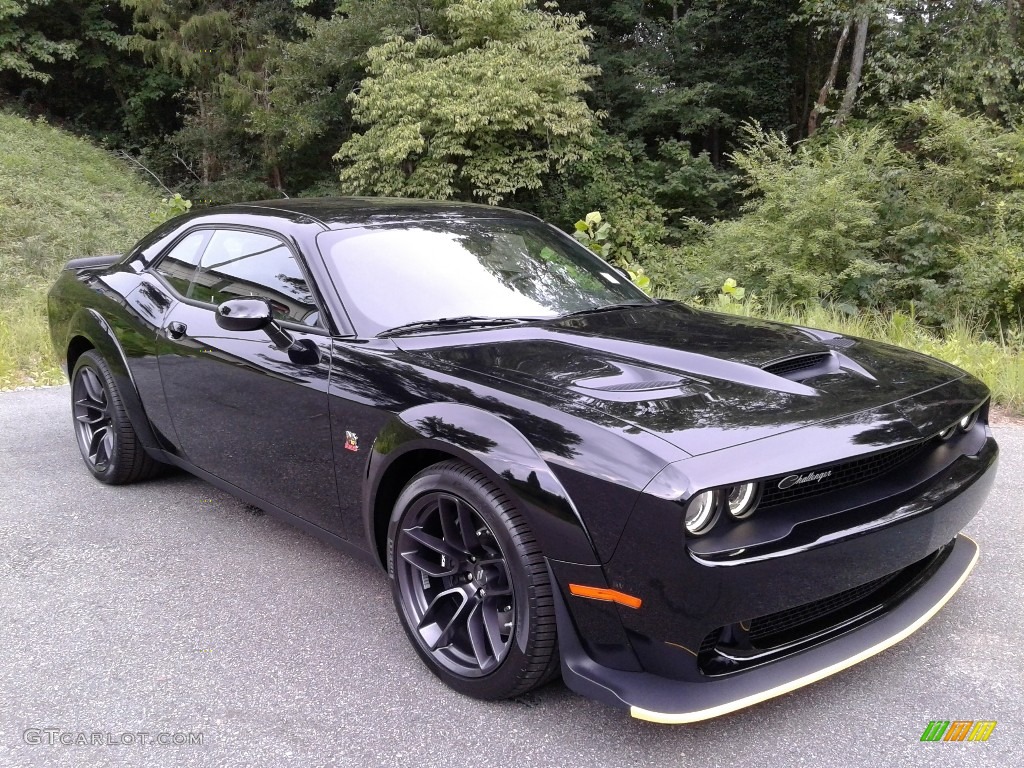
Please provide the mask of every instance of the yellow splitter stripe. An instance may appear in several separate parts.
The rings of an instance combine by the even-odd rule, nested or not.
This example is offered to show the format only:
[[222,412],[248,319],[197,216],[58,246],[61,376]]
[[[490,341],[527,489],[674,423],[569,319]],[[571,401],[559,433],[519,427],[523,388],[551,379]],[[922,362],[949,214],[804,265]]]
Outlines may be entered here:
[[[682,724],[696,722],[720,716],[784,694],[815,682],[852,666],[894,645],[915,632],[935,615],[961,587],[975,566],[981,550],[976,549],[972,560],[962,575],[941,600],[909,626],[892,636],[844,660],[774,688],[710,708],[691,712],[675,713],[665,713],[648,710],[635,706],[630,707],[630,715],[635,718],[665,724]],[[978,545],[974,540],[963,534],[959,534],[965,538]]]

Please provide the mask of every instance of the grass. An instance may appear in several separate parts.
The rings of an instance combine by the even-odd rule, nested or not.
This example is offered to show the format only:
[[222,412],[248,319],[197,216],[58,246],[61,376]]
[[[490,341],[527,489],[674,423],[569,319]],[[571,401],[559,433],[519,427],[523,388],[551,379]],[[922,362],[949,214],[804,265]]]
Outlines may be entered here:
[[1004,333],[1000,339],[988,338],[976,325],[961,317],[955,317],[942,334],[923,325],[910,314],[898,312],[890,314],[868,312],[852,315],[834,308],[817,306],[808,308],[781,307],[770,303],[755,300],[708,307],[716,310],[757,317],[871,339],[911,349],[947,361],[977,376],[991,389],[993,404],[1014,416],[1024,415],[1024,353],[1020,329]]
[[159,205],[158,191],[135,175],[134,171],[99,147],[46,124],[0,113],[0,388],[58,383],[64,379],[51,350],[45,314],[45,293],[66,260],[79,256],[123,252],[151,227],[147,214]]

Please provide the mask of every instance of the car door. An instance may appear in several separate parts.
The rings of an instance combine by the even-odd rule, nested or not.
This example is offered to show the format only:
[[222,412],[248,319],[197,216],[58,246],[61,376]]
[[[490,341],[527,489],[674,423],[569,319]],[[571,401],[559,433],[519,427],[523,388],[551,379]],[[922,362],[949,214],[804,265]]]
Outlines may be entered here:
[[[176,301],[165,314],[158,344],[159,369],[168,409],[180,449],[193,465],[259,498],[343,536],[338,507],[328,399],[331,341],[301,261],[283,240],[269,232],[227,227],[210,229],[200,257],[191,264],[159,262],[154,269],[176,294]],[[217,305],[229,299],[254,296],[270,301],[277,324],[313,354],[297,355],[275,345],[265,331],[231,332],[221,329],[214,320]]]

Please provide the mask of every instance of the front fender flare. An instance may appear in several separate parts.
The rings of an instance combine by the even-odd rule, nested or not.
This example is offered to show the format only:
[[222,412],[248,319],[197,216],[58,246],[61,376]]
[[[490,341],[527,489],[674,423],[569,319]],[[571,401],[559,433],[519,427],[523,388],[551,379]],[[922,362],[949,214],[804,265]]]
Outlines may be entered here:
[[383,482],[388,481],[388,470],[403,457],[414,451],[439,451],[459,459],[482,472],[516,502],[538,540],[543,552],[548,558],[577,563],[599,564],[592,541],[578,512],[567,492],[545,461],[523,433],[499,416],[473,406],[451,403],[435,403],[416,406],[395,416],[377,436],[368,462],[364,522],[373,553],[378,551],[375,503]]

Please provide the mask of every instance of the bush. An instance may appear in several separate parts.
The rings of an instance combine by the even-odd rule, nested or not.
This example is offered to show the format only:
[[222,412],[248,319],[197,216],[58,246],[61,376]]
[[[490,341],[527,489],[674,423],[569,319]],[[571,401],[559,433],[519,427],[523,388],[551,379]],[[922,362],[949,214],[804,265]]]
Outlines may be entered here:
[[693,223],[697,241],[680,251],[668,288],[685,294],[680,275],[695,282],[703,292],[714,292],[726,277],[735,276],[743,284],[784,303],[815,304],[824,299],[848,305],[881,310],[911,309],[928,324],[945,324],[956,314],[977,318],[990,327],[1018,319],[1024,311],[1024,130],[1008,131],[985,118],[964,116],[933,101],[921,101],[896,110],[885,125],[852,125],[842,131],[822,132],[792,151],[782,137],[747,128],[744,148],[733,156],[745,179],[747,202],[740,218],[711,224]]

